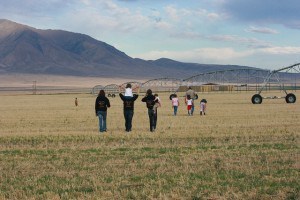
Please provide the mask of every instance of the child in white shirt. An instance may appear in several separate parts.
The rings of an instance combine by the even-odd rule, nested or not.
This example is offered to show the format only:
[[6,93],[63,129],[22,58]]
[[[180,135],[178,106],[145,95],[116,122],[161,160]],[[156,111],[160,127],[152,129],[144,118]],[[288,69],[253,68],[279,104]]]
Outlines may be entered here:
[[155,101],[154,107],[153,105],[153,110],[155,114],[156,112],[158,107],[161,107],[161,102],[159,96],[158,98],[158,94],[154,94],[155,98],[154,102]]
[[125,92],[124,96],[127,97],[133,97],[133,95],[132,88],[130,87],[132,87],[130,83],[129,83],[126,85]]
[[186,103],[187,105],[188,115],[191,116],[192,114],[193,99],[192,99],[190,95],[187,95]]
[[206,108],[207,100],[206,99],[202,99],[200,102],[200,115],[203,115],[201,114],[205,115],[206,113]]

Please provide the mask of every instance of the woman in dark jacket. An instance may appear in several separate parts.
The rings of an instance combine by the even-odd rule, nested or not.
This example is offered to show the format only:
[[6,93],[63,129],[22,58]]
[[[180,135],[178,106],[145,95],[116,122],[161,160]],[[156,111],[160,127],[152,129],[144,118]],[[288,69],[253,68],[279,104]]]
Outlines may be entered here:
[[125,96],[121,93],[119,93],[120,98],[123,100],[123,110],[125,122],[125,128],[126,132],[130,132],[132,129],[132,121],[134,113],[134,102],[138,97],[138,95],[137,94],[133,94],[133,97]]
[[156,124],[155,123],[154,117],[155,113],[154,112],[153,107],[155,103],[155,97],[152,93],[152,90],[150,89],[148,89],[146,95],[142,100],[142,102],[146,102],[146,105],[148,109],[148,113],[150,124],[150,131],[153,132],[155,131]]
[[105,94],[104,90],[100,90],[97,99],[96,97],[95,105],[95,109],[96,115],[99,119],[99,131],[102,132],[106,132],[107,127],[106,127],[107,109],[109,106],[110,108],[110,102],[108,98],[104,96],[106,95]]

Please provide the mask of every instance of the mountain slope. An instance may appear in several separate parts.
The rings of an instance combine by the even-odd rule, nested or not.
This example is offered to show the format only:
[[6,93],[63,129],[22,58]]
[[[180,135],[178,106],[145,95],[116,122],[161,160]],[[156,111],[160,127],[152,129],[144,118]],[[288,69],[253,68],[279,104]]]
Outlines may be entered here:
[[182,78],[182,76],[189,76],[198,73],[223,69],[241,68],[238,66],[208,65],[178,62],[170,59],[161,59],[153,61],[147,61],[140,59],[134,59],[110,45],[104,42],[96,40],[89,36],[82,34],[59,30],[44,30],[36,29],[31,27],[6,20],[0,19],[0,73],[21,73],[44,74],[70,75],[83,76],[118,77],[147,77],[151,78],[164,77],[175,77]]

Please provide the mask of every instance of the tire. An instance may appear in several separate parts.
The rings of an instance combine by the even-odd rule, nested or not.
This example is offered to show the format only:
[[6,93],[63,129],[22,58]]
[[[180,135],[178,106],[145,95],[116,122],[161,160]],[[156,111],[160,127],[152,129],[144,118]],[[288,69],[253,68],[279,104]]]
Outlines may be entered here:
[[288,93],[290,94],[287,94],[285,98],[287,104],[288,103],[295,103],[296,101],[296,96],[292,93]]
[[113,94],[111,96],[112,98],[116,98],[114,97],[117,95]]
[[170,100],[172,100],[172,99],[175,95],[176,94],[171,94],[169,97]]
[[253,95],[251,100],[253,104],[261,104],[262,103],[262,99],[261,95],[257,94],[256,94],[254,95]]
[[196,93],[195,95],[195,100],[199,99],[198,98],[198,95]]
[[108,97],[111,97],[111,94],[108,94]]

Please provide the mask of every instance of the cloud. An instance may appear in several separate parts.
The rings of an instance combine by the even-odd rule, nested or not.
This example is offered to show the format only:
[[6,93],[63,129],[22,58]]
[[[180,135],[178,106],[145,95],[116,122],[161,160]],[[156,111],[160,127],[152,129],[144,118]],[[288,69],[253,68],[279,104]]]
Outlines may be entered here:
[[277,0],[227,0],[222,2],[222,11],[226,12],[228,15],[237,20],[247,22],[265,24],[281,24],[287,27],[296,29],[300,29],[300,14],[299,16],[300,5],[299,0],[287,0],[283,1]]
[[287,54],[291,55],[295,54],[293,55],[299,55],[300,53],[300,47],[296,47],[286,46],[284,47],[272,47],[260,49],[259,51],[263,53],[277,55],[287,55]]
[[51,0],[46,1],[36,0],[21,0],[23,1],[15,0],[10,0],[8,1],[1,1],[0,7],[0,11],[5,13],[8,12],[15,12],[18,14],[28,16],[28,12],[29,14],[34,16],[47,15],[54,12],[59,13],[64,11],[67,10],[74,0],[69,1]]
[[[226,48],[200,48],[182,51],[152,51],[140,54],[133,55],[131,56],[149,60],[155,60],[164,57],[179,61],[186,62],[202,63],[206,63],[225,64],[223,63],[232,64],[236,64],[262,67],[262,63],[268,63],[267,60],[272,59],[278,63],[284,64],[286,58],[295,58],[294,56],[300,54],[300,47],[291,47],[289,46],[281,47],[273,47],[257,49],[247,50],[237,50],[230,47]],[[259,62],[256,62],[258,58],[263,59]],[[266,65],[270,65],[271,61]]]
[[253,51],[235,51],[234,49],[230,48],[199,48],[190,50],[182,51],[153,51],[146,53],[135,55],[137,57],[145,59],[152,60],[158,59],[164,57],[170,58],[175,60],[188,62],[205,63],[221,63],[225,61],[229,61],[235,59],[245,57],[250,55],[253,54]]
[[179,32],[171,34],[171,36],[177,38],[186,39],[190,40],[191,39],[204,39],[216,42],[226,42],[232,44],[241,46],[245,46],[249,48],[255,48],[253,49],[260,48],[272,47],[272,44],[266,41],[253,38],[242,37],[237,35],[208,35],[202,34],[198,32],[188,31],[182,31],[184,32]]
[[254,38],[240,37],[242,36],[232,35],[214,35],[210,36],[206,36],[206,38],[211,40],[213,41],[217,41],[228,42],[238,44],[245,46],[249,48],[262,48],[271,47],[272,45],[268,42]]
[[258,27],[250,26],[249,28],[244,31],[251,32],[266,34],[278,34],[278,30],[277,32],[276,30],[264,27]]
[[66,26],[71,28],[78,26],[77,28],[83,30],[95,30],[101,33],[108,33],[110,32],[114,34],[117,33],[129,33],[139,31],[143,29],[147,29],[155,22],[137,10],[130,10],[129,8],[123,7],[110,0],[103,0],[93,1],[90,5],[88,0],[84,0],[84,6],[78,6],[74,12],[69,12],[64,15],[67,19],[68,23]]
[[179,13],[178,15],[178,11],[174,6],[170,5],[165,7],[165,11],[169,18],[174,21],[178,21],[180,18]]
[[224,18],[226,18],[226,16],[221,13],[213,12],[209,12],[209,11],[205,9],[199,9],[201,8],[194,10],[194,12],[195,16],[199,17],[212,21],[220,20]]

